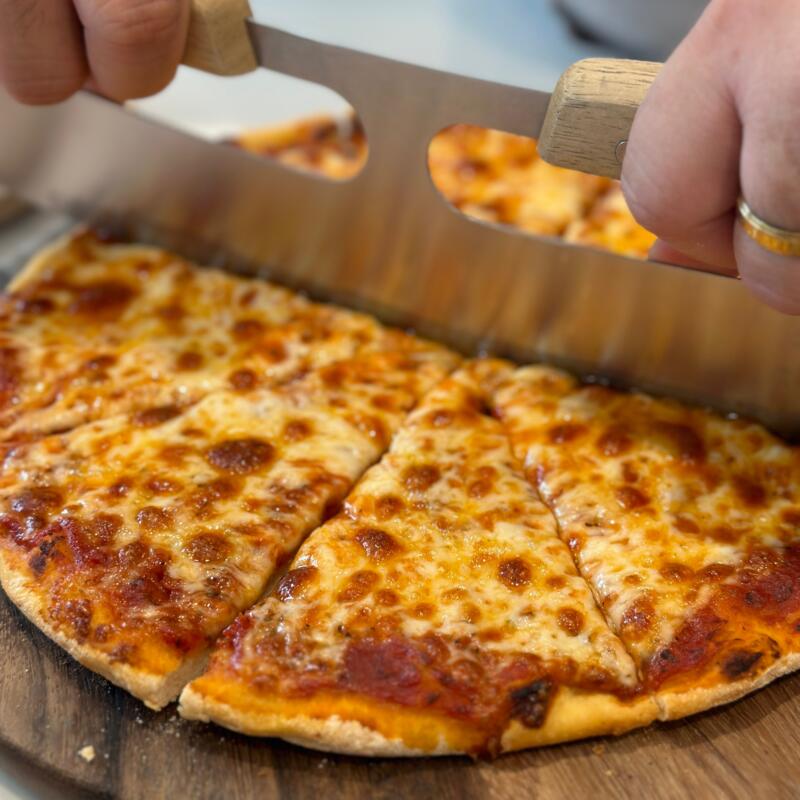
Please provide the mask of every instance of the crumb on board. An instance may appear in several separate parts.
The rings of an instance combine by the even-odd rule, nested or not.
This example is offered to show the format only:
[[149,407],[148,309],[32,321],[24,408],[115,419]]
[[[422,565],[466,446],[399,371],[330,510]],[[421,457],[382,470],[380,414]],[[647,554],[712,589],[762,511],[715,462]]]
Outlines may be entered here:
[[592,751],[596,756],[600,756],[604,754],[606,750],[605,745],[601,743],[597,743],[592,746]]
[[78,756],[84,760],[85,762],[90,763],[95,759],[96,755],[94,747],[91,745],[86,745],[78,750]]

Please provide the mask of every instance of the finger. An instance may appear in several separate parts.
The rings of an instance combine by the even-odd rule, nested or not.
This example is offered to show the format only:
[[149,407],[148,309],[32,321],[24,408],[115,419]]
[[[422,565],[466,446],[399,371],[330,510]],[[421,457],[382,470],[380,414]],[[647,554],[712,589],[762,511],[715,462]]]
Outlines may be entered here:
[[688,256],[665,242],[658,240],[651,248],[648,256],[650,260],[663,263],[682,266],[693,269],[705,271],[710,271],[731,276],[735,276],[737,273],[735,268],[731,267],[721,267],[703,262]]
[[733,210],[737,199],[741,128],[733,95],[727,83],[730,45],[725,36],[727,21],[719,10],[727,5],[713,4],[666,64],[637,114],[627,147],[622,176],[626,198],[637,220],[676,250],[696,261],[730,271],[736,267],[733,246]]
[[172,79],[184,52],[189,20],[189,0],[75,0],[80,19],[84,27],[88,61],[95,84],[102,94],[120,101],[153,94],[164,88]]
[[780,311],[789,314],[800,315],[800,259],[772,253],[762,248],[749,237],[740,226],[736,226],[734,240],[737,260],[741,277],[750,290],[766,303]]
[[16,0],[0,0],[0,79],[9,92],[20,101],[31,104],[48,104],[63,100],[80,89],[89,71],[84,57],[81,26],[70,0],[30,0],[23,2]]
[[[799,21],[793,29],[771,34],[778,52],[772,59],[755,59],[748,66],[746,78],[741,81],[738,91],[738,103],[745,122],[740,167],[741,193],[758,216],[775,226],[792,231],[800,231],[800,194],[797,189],[800,184],[800,108],[796,102],[786,102],[784,98],[794,96],[800,71],[800,56],[793,45],[800,28]],[[734,241],[737,262],[742,279],[749,288],[767,303],[787,313],[800,313],[800,259],[770,252],[752,240],[738,225]],[[796,9],[784,0],[775,0],[775,7],[785,5],[797,20]],[[787,38],[783,42],[778,38],[782,34]]]

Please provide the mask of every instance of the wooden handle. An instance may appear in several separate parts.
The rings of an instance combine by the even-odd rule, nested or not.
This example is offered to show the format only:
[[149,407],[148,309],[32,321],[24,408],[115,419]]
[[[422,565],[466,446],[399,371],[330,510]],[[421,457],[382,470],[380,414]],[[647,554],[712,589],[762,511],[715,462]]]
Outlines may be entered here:
[[186,50],[183,59],[183,64],[214,74],[226,76],[238,75],[253,71],[258,65],[248,33],[245,22],[252,14],[248,0],[191,0],[191,16]]
[[545,160],[555,165],[613,178],[620,176],[625,147],[635,115],[646,94],[663,65],[657,63],[614,59],[588,59],[576,63],[565,72],[554,91],[538,143],[539,152]]

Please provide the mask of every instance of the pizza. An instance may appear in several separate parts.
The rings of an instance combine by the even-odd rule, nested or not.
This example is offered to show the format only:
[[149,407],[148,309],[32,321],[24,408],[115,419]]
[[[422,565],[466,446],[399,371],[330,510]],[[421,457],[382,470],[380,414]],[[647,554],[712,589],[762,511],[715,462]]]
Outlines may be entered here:
[[609,623],[635,661],[645,689],[654,695],[664,719],[680,717],[735,698],[800,665],[800,449],[786,445],[757,425],[640,394],[619,393],[598,385],[582,385],[566,374],[548,367],[530,367],[518,370],[497,393],[495,407],[532,482],[552,510],[561,534]]
[[490,754],[602,733],[617,733],[660,719],[676,719],[737,698],[800,665],[800,453],[756,425],[669,401],[580,383],[559,370],[483,360],[468,364],[425,397],[396,436],[387,454],[358,482],[339,514],[311,534],[272,593],[230,627],[216,645],[207,671],[182,691],[180,712],[189,719],[209,720],[252,735],[278,736],[315,748],[371,755]]
[[640,694],[633,661],[605,621],[558,534],[554,520],[516,462],[501,424],[488,412],[486,390],[497,370],[492,362],[474,362],[429,393],[405,423],[382,460],[365,474],[339,513],[310,536],[271,595],[227,629],[205,674],[184,689],[180,711],[189,718],[212,720],[250,734],[280,736],[315,747],[379,755],[461,752],[492,753],[604,732],[620,732],[653,720],[657,709],[649,696]]
[[[522,366],[489,358],[471,360],[361,313],[317,302],[269,282],[196,265],[172,253],[83,232],[57,242],[34,258],[0,298],[0,580],[8,596],[33,623],[75,658],[156,709],[180,697],[181,714],[259,736],[277,736],[315,748],[365,755],[486,755],[630,729],[691,714],[737,698],[800,666],[800,451],[754,423],[672,401],[587,383],[545,365]],[[490,219],[634,254],[646,252],[652,238],[632,222],[617,184],[551,171],[526,139],[459,126],[443,133],[430,154],[454,204]],[[298,141],[285,129],[269,153],[304,167],[313,148],[315,166],[344,176],[364,146],[362,134],[312,123]],[[541,184],[526,195],[522,189],[535,173]]]
[[[620,254],[645,258],[656,238],[636,223],[625,202],[618,182],[552,166],[538,157],[535,140],[499,131],[459,123],[444,130],[433,138],[429,151],[429,168],[433,182],[448,201],[468,216],[493,223],[509,225],[538,235],[560,237],[570,242],[610,250]],[[319,118],[242,133],[234,143],[248,150],[297,168],[319,172],[336,179],[350,178],[358,173],[367,156],[367,138],[356,117],[345,117],[341,119]]]
[[[305,535],[336,508],[363,470],[378,458],[417,399],[446,375],[458,360],[451,352],[354,314],[348,331],[347,311],[319,309],[325,324],[344,323],[326,351],[327,336],[318,336],[308,302],[277,289],[276,323],[300,306],[310,341],[297,337],[305,352],[280,379],[263,370],[250,381],[221,380],[225,354],[196,365],[186,391],[180,371],[169,377],[175,341],[148,336],[162,325],[155,302],[150,314],[132,307],[141,296],[115,308],[106,325],[91,318],[82,330],[71,317],[77,289],[59,278],[55,287],[45,281],[54,299],[46,314],[18,320],[12,335],[46,351],[48,344],[60,356],[56,329],[63,324],[65,340],[114,354],[133,352],[137,361],[142,341],[153,355],[134,376],[109,370],[109,379],[81,385],[81,391],[103,402],[87,405],[102,418],[71,419],[68,429],[31,434],[24,415],[14,422],[0,449],[0,578],[9,597],[40,627],[75,657],[156,708],[168,703],[200,668],[209,644],[239,612],[257,600],[276,567],[286,560]],[[216,321],[228,314],[234,330],[240,321],[268,326],[269,314],[259,315],[256,296],[240,320],[237,299],[259,291],[249,280],[224,276],[226,294],[217,283],[223,276],[181,264],[179,270],[194,272],[188,285],[200,289],[205,280],[209,304],[221,303]],[[97,272],[128,285],[115,250],[102,265],[92,245],[81,286],[98,287]],[[9,302],[43,303],[41,273],[19,280]],[[187,299],[186,320],[176,339],[205,330],[208,319],[192,317],[192,306],[203,312],[203,290]],[[295,330],[277,326],[269,331],[271,346],[284,344],[290,361]],[[139,287],[161,297],[147,259],[138,266],[150,279]],[[242,369],[237,346],[226,369]],[[264,309],[270,308],[272,287],[262,286]],[[107,403],[109,385],[123,389]],[[39,409],[28,412],[39,423]],[[221,338],[234,336],[223,327]],[[36,364],[49,363],[45,353]]]
[[174,403],[187,404],[215,390],[228,389],[242,393],[272,385],[302,371],[352,356],[359,352],[420,348],[421,341],[382,326],[369,316],[312,302],[295,293],[260,280],[237,277],[218,270],[200,270],[175,255],[154,248],[107,244],[89,232],[56,243],[41,254],[13,281],[0,306],[0,421],[5,439],[17,439],[71,428],[78,424],[117,413]]
[[571,222],[585,213],[599,194],[609,185],[608,179],[553,167],[539,157],[534,140],[501,132],[460,125],[449,128],[433,139],[429,153],[429,163],[432,180],[448,201],[465,214],[486,221],[509,225],[540,235],[560,236]]

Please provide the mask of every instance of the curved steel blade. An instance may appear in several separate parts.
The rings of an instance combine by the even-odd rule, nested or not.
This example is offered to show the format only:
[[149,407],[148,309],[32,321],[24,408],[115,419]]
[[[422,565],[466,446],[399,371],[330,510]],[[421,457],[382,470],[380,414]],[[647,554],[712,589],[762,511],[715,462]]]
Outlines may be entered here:
[[90,94],[80,94],[66,103],[46,108],[25,108],[0,93],[0,181],[38,204],[68,209],[82,218],[115,217],[137,225],[139,234],[204,258],[218,252],[228,260],[264,269],[288,283],[308,286],[325,297],[360,306],[470,350],[491,349],[526,359],[543,358],[635,385],[754,414],[785,431],[800,431],[800,319],[780,315],[753,300],[735,280],[637,261],[472,221],[450,208],[432,185],[426,163],[430,137],[450,123],[467,122],[535,136],[547,96],[527,89],[497,85],[319,43],[253,23],[253,39],[267,67],[330,86],[354,104],[367,130],[370,158],[352,181],[332,182],[161,126]]

